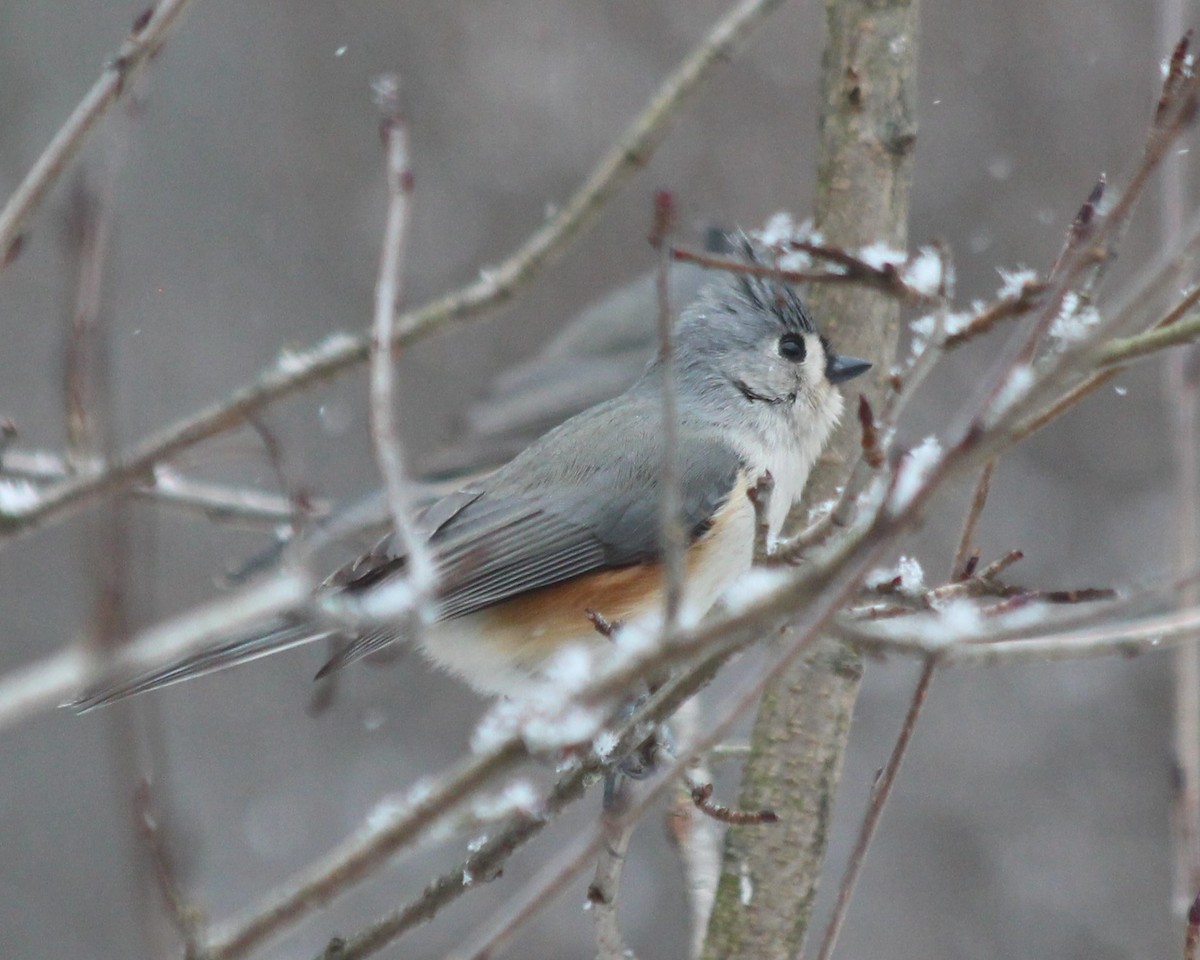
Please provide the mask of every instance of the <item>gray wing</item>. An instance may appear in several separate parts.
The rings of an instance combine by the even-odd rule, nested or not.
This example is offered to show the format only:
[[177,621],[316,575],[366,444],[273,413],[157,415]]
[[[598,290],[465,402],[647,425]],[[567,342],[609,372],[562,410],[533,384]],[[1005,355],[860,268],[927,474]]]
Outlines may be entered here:
[[[526,593],[588,574],[656,560],[660,556],[661,449],[656,397],[642,416],[631,412],[626,399],[619,431],[603,421],[613,413],[608,404],[572,420],[564,431],[552,432],[488,480],[444,520],[429,539],[440,578],[439,609],[443,620],[463,616]],[[692,538],[701,536],[734,489],[742,466],[739,456],[709,428],[682,428],[679,434],[682,519]],[[386,557],[343,584],[348,591],[364,590],[404,571],[404,556]],[[320,676],[379,649],[399,637],[377,634],[357,640],[323,667]]]

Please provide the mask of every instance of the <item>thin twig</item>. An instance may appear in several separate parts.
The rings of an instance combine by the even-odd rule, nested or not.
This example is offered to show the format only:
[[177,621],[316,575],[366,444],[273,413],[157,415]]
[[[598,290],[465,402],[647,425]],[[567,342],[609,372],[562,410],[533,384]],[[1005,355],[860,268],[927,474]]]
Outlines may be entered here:
[[886,452],[881,441],[878,427],[871,404],[865,394],[860,394],[857,411],[861,432],[861,453],[864,460],[871,469],[877,470],[883,467],[886,461]]
[[[667,833],[677,850],[683,870],[690,917],[690,958],[698,960],[702,950],[719,880],[721,859],[719,837],[715,821],[702,815],[693,801],[690,781],[711,782],[713,777],[703,754],[695,754],[687,770],[687,776],[679,782],[666,815]],[[681,742],[694,742],[699,738],[701,693],[686,702],[675,715],[672,726]]]
[[[1173,743],[1175,767],[1178,773],[1173,801],[1174,910],[1185,915],[1200,886],[1200,652],[1194,643],[1177,648],[1173,656]],[[1189,360],[1193,366],[1198,356],[1195,348],[1168,356],[1161,382],[1166,395],[1172,450],[1175,456],[1174,485],[1174,562],[1177,577],[1194,570],[1198,562],[1197,539],[1200,535],[1200,474],[1200,437],[1197,433],[1197,405],[1200,401],[1200,381],[1188,376]],[[1183,218],[1188,206],[1185,179],[1186,158],[1176,150],[1165,160],[1158,197],[1159,229],[1161,244],[1168,248],[1178,244],[1184,228]],[[1159,41],[1166,44],[1183,32],[1182,0],[1159,0]],[[1187,60],[1190,32],[1177,43],[1168,62],[1164,91],[1180,82],[1191,67]],[[1192,310],[1200,297],[1198,285],[1157,326],[1159,335],[1179,326],[1176,321]],[[1182,610],[1200,603],[1200,594],[1194,582],[1182,586],[1177,603]]]
[[1092,375],[1055,399],[1044,408],[1013,428],[1011,434],[1014,444],[1023,441],[1061,417],[1098,388],[1111,381],[1121,372],[1121,368],[1112,368]]
[[835,246],[794,239],[787,246],[831,264],[830,269],[792,270],[765,264],[753,264],[734,258],[677,247],[671,250],[672,258],[681,262],[692,263],[709,269],[756,277],[768,278],[791,284],[816,283],[854,284],[868,286],[912,304],[936,302],[936,297],[906,282],[905,269],[920,253],[881,267],[871,264],[852,252]]
[[[63,386],[68,468],[112,452],[116,431],[111,362],[111,320],[104,308],[105,276],[109,266],[109,248],[116,215],[115,195],[128,144],[128,115],[103,146],[102,158],[93,169],[80,171],[75,180],[69,219],[71,246],[79,261],[75,300],[68,317],[63,360]],[[120,493],[102,511],[91,514],[82,526],[81,574],[88,587],[87,619],[81,646],[99,659],[118,651],[128,638],[134,560],[128,499]],[[114,801],[120,809],[133,802],[130,841],[138,867],[134,879],[136,913],[132,927],[139,928],[145,947],[150,948],[159,919],[153,894],[160,878],[154,849],[145,859],[145,819],[138,800],[152,807],[147,745],[153,737],[145,704],[139,709],[115,711],[104,722]],[[169,896],[163,905],[173,923],[180,919]]]
[[597,862],[596,872],[587,892],[587,901],[593,917],[598,960],[636,960],[635,954],[625,945],[620,932],[617,911],[617,900],[628,847],[637,822],[623,823],[609,812],[601,820],[605,837]]
[[22,232],[29,218],[76,155],[99,120],[132,88],[135,77],[160,48],[191,0],[163,0],[153,10],[148,19],[139,16],[132,32],[115,55],[106,64],[98,80],[83,98],[11,195],[0,214],[0,271],[14,260],[22,244]]
[[[1194,644],[1180,646],[1174,654],[1174,749],[1179,778],[1176,798],[1176,877],[1175,902],[1180,913],[1188,906],[1192,891],[1200,889],[1200,649]],[[1200,354],[1195,346],[1170,358],[1164,380],[1168,401],[1171,447],[1175,457],[1174,565],[1177,577],[1185,576],[1200,564],[1200,448]],[[1183,585],[1177,599],[1181,610],[1200,605],[1200,591],[1194,581]]]
[[1193,900],[1187,911],[1186,918],[1187,923],[1184,948],[1184,960],[1197,960],[1197,948],[1200,943],[1200,893]]
[[1200,87],[1200,79],[1183,65],[1188,43],[1186,36],[1176,48],[1172,61],[1172,70],[1164,81],[1159,105],[1147,136],[1142,160],[1112,207],[1104,213],[1090,243],[1072,252],[1056,265],[1057,282],[1053,284],[1047,301],[1031,326],[1030,333],[1018,356],[1018,362],[1032,360],[1034,350],[1041,342],[1058,315],[1067,292],[1071,290],[1086,272],[1092,275],[1085,284],[1086,296],[1091,296],[1107,266],[1113,259],[1135,207],[1152,175],[1170,154],[1170,148],[1195,118]]
[[162,825],[160,812],[156,807],[150,783],[143,779],[135,793],[135,816],[148,852],[167,915],[184,944],[185,956],[190,959],[199,955],[204,916],[189,904],[180,885]]
[[[1066,296],[1082,284],[1089,295],[1116,251],[1134,209],[1150,179],[1170,149],[1195,118],[1200,88],[1200,77],[1192,75],[1168,91],[1167,108],[1157,116],[1148,133],[1141,163],[1135,168],[1124,191],[1097,224],[1090,243],[1067,258],[1031,320],[1026,338],[999,364],[987,392],[982,414],[970,419],[963,428],[964,436],[1001,425],[1006,431],[1044,405],[1071,376],[1092,367],[1103,340],[1122,333],[1126,322],[1137,310],[1132,307],[1090,325],[1083,336],[1072,342],[1059,342],[1057,349],[1043,353],[1035,371],[1029,364],[1032,346],[1041,343],[1062,311]],[[1168,273],[1177,267],[1171,262],[1161,270]]]
[[729,825],[739,826],[777,823],[780,817],[772,810],[767,808],[754,811],[738,810],[712,800],[714,786],[711,782],[693,783],[690,796],[694,806],[706,816],[716,821]]
[[534,877],[491,918],[480,926],[480,932],[465,945],[447,956],[445,960],[491,960],[514,933],[528,920],[567,889],[561,881],[562,862],[568,863],[573,871],[581,871],[596,857],[592,847],[593,839],[590,833],[577,838],[559,859],[552,860],[540,869]]
[[657,190],[654,199],[654,218],[650,241],[657,254],[656,291],[658,308],[657,319],[658,354],[657,361],[661,377],[662,450],[659,483],[660,536],[663,562],[663,620],[665,630],[671,630],[676,623],[683,594],[686,539],[682,516],[682,496],[680,466],[678,407],[672,306],[670,296],[671,235],[674,230],[676,214],[674,197],[668,190]]
[[1200,314],[1194,314],[1186,319],[1181,319],[1184,314],[1193,309],[1200,300],[1200,285],[1186,295],[1154,329],[1136,336],[1111,340],[1098,350],[1097,363],[1100,367],[1124,366],[1135,359],[1157,353],[1174,346],[1194,343],[1200,336]]
[[375,294],[375,309],[370,362],[370,416],[372,440],[393,526],[405,556],[408,584],[420,600],[413,606],[414,614],[422,601],[433,593],[435,575],[434,561],[427,545],[416,529],[402,451],[394,419],[395,393],[393,383],[392,341],[396,310],[400,299],[405,237],[413,183],[409,162],[407,125],[401,109],[399,77],[386,75],[376,79],[373,88],[382,113],[381,134],[386,148],[387,216]]
[[948,332],[942,344],[942,349],[948,351],[961,346],[992,330],[1002,321],[1021,317],[1037,307],[1046,285],[1035,278],[1024,282],[1019,291],[999,298],[973,313],[970,319],[957,326],[954,331]]
[[[762,19],[780,6],[784,0],[742,0],[718,22],[659,89],[578,190],[559,211],[498,267],[485,269],[477,282],[397,318],[394,326],[393,347],[402,347],[456,322],[472,318],[508,300],[566,248],[569,242],[593,221],[605,204],[645,165],[664,136],[669,123],[717,65],[728,61]],[[86,503],[147,476],[155,466],[206,439],[241,425],[246,416],[298,391],[346,371],[369,359],[370,337],[342,333],[333,335],[305,351],[291,352],[228,397],[162,430],[98,473],[85,475],[44,492],[37,501],[19,510],[0,511],[0,539],[24,533],[62,517]],[[175,0],[171,7],[180,7],[185,0]]]
[[865,861],[866,854],[890,795],[926,699],[930,684],[937,666],[936,657],[927,657],[914,690],[907,713],[892,751],[872,790],[868,807],[839,888],[833,912],[827,924],[817,955],[817,960],[830,960],[846,915],[849,904]]
[[950,574],[951,579],[966,579],[971,575],[967,570],[967,565],[972,554],[977,527],[988,497],[992,477],[997,461],[994,457],[985,464],[976,483],[957,547],[952,562]]
[[[178,475],[168,467],[160,466],[155,469],[153,483],[145,487],[136,487],[130,492],[135,496],[168,505],[198,511],[211,520],[247,522],[277,526],[281,523],[292,525],[297,517],[297,500],[294,493],[290,496],[281,496],[263,491],[206,482]],[[330,501],[305,495],[302,500],[304,518],[319,519],[330,515],[332,507]]]
[[753,555],[756,560],[764,560],[770,557],[772,550],[770,531],[770,514],[775,482],[769,469],[759,476],[752,487],[747,490],[746,494],[752,505],[754,514],[754,544]]
[[913,631],[898,636],[864,632],[844,637],[847,641],[867,651],[883,654],[893,653],[919,657],[938,656],[940,666],[985,665],[1056,662],[1114,656],[1129,657],[1156,650],[1166,650],[1189,642],[1190,633],[1200,628],[1200,608],[1193,608],[1186,611],[1155,615],[1124,623],[1104,623],[1092,628],[1028,637],[1028,626],[1019,627],[1020,639],[981,640],[967,636],[960,639],[926,638]]
[[[291,472],[287,467],[283,446],[276,434],[260,416],[252,415],[247,418],[247,423],[260,440],[269,465],[281,490],[285,493],[290,506],[290,514],[287,521],[291,540],[298,540],[303,531],[305,521],[312,511],[310,505],[311,499],[302,486],[292,481]],[[155,470],[156,479],[159,471]]]
[[[212,520],[237,521],[275,526],[290,521],[294,513],[294,504],[285,497],[259,490],[203,481],[181,475],[165,464],[155,468],[152,481],[131,487],[130,494],[137,498],[197,512]],[[0,478],[6,476],[41,482],[65,480],[70,474],[62,457],[49,451],[29,450],[5,452]],[[329,514],[331,505],[327,500],[313,499],[308,502],[314,517],[319,518]],[[83,471],[89,473],[102,469],[101,460],[91,460],[80,465]]]
[[1060,417],[1097,389],[1110,382],[1133,360],[1154,354],[1171,347],[1193,342],[1200,337],[1200,313],[1182,321],[1180,316],[1200,299],[1200,284],[1192,290],[1150,331],[1135,336],[1110,340],[1096,351],[1096,364],[1100,369],[1051,401],[1046,406],[1012,429],[1011,436],[1014,443],[1022,441]]
[[1160,312],[1162,299],[1173,297],[1177,291],[1193,287],[1188,278],[1194,271],[1200,252],[1200,212],[1193,213],[1177,243],[1160,248],[1161,252],[1124,285],[1111,299],[1113,305],[1108,311],[1112,318],[1113,336],[1123,336],[1135,331],[1155,326],[1148,318]]
[[1051,268],[1049,275],[1051,279],[1056,278],[1071,255],[1090,239],[1095,225],[1096,216],[1107,186],[1107,176],[1101,173],[1091,191],[1081,206],[1067,231],[1067,235],[1063,247]]

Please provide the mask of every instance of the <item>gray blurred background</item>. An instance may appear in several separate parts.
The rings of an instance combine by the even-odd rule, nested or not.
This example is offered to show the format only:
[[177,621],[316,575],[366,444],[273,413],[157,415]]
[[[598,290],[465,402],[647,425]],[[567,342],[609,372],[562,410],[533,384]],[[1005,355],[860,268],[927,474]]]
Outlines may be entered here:
[[[405,297],[413,305],[462,283],[509,253],[571,190],[669,71],[729,4],[712,0],[430,0],[293,3],[199,0],[150,70],[138,119],[113,118],[87,151],[84,168],[96,172],[125,143],[106,292],[119,442],[126,445],[244,383],[281,351],[368,323],[383,215],[381,153],[368,82],[382,70],[402,73],[417,176]],[[839,947],[842,956],[1086,958],[1171,955],[1182,937],[1169,912],[1169,662],[1148,659],[965,671],[938,677]],[[911,239],[945,239],[956,254],[961,300],[994,293],[998,266],[1047,266],[1076,207],[1102,169],[1118,180],[1136,162],[1163,54],[1153,5],[1142,0],[924,0],[922,16],[919,135]],[[375,801],[460,757],[483,702],[410,656],[387,669],[353,669],[324,716],[305,713],[321,650],[304,650],[154,695],[143,704],[157,730],[157,778],[187,891],[217,919],[241,908],[357,826]],[[755,226],[780,208],[806,217],[811,200],[823,14],[817,3],[793,0],[685,114],[653,161],[554,270],[511,309],[412,348],[399,364],[403,428],[413,457],[427,463],[463,435],[461,413],[493,376],[536,351],[579,307],[653,264],[646,237],[654,188],[674,189],[691,231],[711,222]],[[112,749],[116,710],[78,718],[61,711],[0,735],[0,937],[6,957],[143,957],[148,895],[134,884],[128,784]],[[1024,548],[1014,579],[1049,587],[1146,582],[1170,557],[1170,461],[1158,367],[1144,365],[1001,463],[979,536],[986,555]],[[0,0],[0,191],[9,192],[117,47],[139,6],[123,2]],[[67,238],[69,176],[36,217],[25,253],[0,279],[0,413],[17,420],[24,447],[62,447],[61,353],[76,271]],[[84,632],[90,615],[84,524],[73,520],[0,552],[1,669],[32,661]],[[215,594],[222,574],[269,545],[269,536],[137,506],[131,616],[141,624]],[[283,443],[288,471],[319,495],[351,500],[375,484],[360,371],[272,409],[267,422]],[[623,894],[623,925],[639,956],[677,960],[687,954],[681,876],[655,816],[638,832]],[[871,664],[856,718],[831,857],[839,871],[875,770],[883,764],[915,675],[908,663]],[[461,841],[413,853],[261,955],[302,958],[410,896],[464,853]],[[386,955],[435,958],[456,944],[598,810],[591,798],[507,866],[504,878],[473,893]],[[510,956],[584,958],[594,951],[581,880],[521,935]],[[914,414],[912,438],[937,427],[967,398],[999,342],[979,343],[934,379]],[[194,449],[180,464],[199,476],[274,485],[255,438],[242,433]],[[962,511],[962,492],[946,499],[912,547],[934,578],[944,575]],[[1151,251],[1158,220],[1148,204],[1123,251],[1118,280]],[[717,785],[732,800],[736,770]]]

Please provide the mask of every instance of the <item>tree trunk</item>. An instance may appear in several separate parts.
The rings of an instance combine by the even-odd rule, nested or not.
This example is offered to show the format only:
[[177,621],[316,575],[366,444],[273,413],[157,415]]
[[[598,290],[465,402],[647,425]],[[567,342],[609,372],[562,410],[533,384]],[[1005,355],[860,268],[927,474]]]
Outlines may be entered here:
[[[772,808],[780,815],[780,823],[729,828],[720,883],[703,956],[708,960],[781,960],[795,956],[805,937],[828,839],[829,824],[862,668],[856,655],[833,639],[823,639],[789,671],[776,678],[764,697],[754,727],[739,803],[742,809]],[[853,247],[879,242],[903,249],[907,241],[907,220],[916,129],[917,0],[827,0],[828,41],[824,61],[816,224],[827,242]],[[837,351],[875,362],[869,381],[853,382],[877,404],[897,346],[899,309],[896,301],[862,287],[818,285],[807,298],[814,317]],[[805,500],[815,503],[833,497],[860,449],[853,393],[847,397],[847,414],[809,481]]]

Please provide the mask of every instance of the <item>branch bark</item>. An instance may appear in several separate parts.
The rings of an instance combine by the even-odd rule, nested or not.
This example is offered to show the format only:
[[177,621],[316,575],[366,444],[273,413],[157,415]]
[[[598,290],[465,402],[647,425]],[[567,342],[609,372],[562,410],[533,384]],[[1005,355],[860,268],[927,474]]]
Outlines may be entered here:
[[[771,807],[782,821],[772,826],[731,827],[727,836],[725,861],[704,955],[708,958],[789,958],[796,955],[806,933],[828,837],[831,810],[862,670],[857,656],[835,640],[823,639],[796,665],[777,679],[764,697],[755,725],[739,803],[742,808]],[[915,87],[917,0],[827,0],[828,41],[823,65],[823,98],[816,225],[832,243],[855,247],[878,241],[903,249],[907,239],[907,220],[915,138]],[[865,288],[823,286],[812,291],[808,305],[838,351],[872,359],[876,365],[865,391],[877,406],[898,339],[898,307],[894,300]],[[859,451],[859,436],[850,417],[839,430],[807,484],[808,500],[831,499]]]

